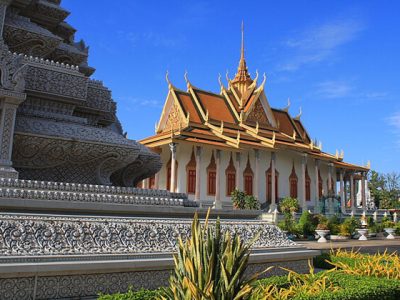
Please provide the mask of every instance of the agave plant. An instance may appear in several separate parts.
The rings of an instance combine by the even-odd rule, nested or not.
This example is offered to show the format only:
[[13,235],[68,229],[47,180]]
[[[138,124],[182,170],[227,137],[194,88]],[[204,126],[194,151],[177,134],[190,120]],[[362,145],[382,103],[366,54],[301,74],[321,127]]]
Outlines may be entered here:
[[217,219],[215,226],[210,226],[208,221],[209,215],[209,210],[204,225],[201,226],[197,213],[195,214],[191,229],[191,237],[184,242],[180,237],[178,241],[179,247],[177,254],[174,257],[175,268],[169,280],[169,287],[162,290],[161,295],[158,299],[169,300],[243,300],[250,298],[254,285],[254,283],[260,274],[256,274],[249,278],[244,277],[249,258],[250,251],[250,247],[258,237],[258,234],[249,242],[245,244],[237,234],[233,236],[227,231],[224,235],[221,230],[220,220]]

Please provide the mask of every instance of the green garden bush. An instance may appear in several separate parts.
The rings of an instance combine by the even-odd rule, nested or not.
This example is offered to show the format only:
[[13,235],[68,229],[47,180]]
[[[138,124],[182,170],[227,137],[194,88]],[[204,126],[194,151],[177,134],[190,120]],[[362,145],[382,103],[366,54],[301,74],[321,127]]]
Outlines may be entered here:
[[119,293],[108,295],[100,295],[98,299],[99,300],[155,300],[159,294],[161,290],[148,290],[142,289],[137,291],[133,291],[131,287],[126,293]]
[[303,212],[298,222],[297,227],[298,232],[304,237],[307,237],[311,235],[314,235],[314,232],[316,228],[313,223],[313,215],[308,211],[303,211]]
[[[344,274],[339,271],[331,271],[327,274],[327,271],[316,274],[316,279],[323,276],[328,276],[330,283],[339,288],[334,292],[328,291],[312,295],[298,295],[289,299],[298,300],[314,300],[318,299],[331,300],[337,300],[341,299],[346,300],[373,300],[378,299],[395,300],[400,299],[400,281],[388,279],[363,276],[355,276]],[[259,284],[266,285],[274,284],[281,288],[288,288],[290,285],[290,278],[287,276],[282,276],[278,277],[272,277],[260,280],[259,279]]]

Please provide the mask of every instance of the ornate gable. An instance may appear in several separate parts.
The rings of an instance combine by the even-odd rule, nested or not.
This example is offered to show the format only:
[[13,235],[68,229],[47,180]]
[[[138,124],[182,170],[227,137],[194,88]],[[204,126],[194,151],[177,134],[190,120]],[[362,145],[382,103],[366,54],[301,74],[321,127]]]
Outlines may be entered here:
[[171,86],[166,100],[164,106],[159,122],[156,126],[156,133],[165,132],[179,130],[179,129],[187,126],[188,120],[185,116],[182,108],[179,102],[176,97],[175,92]]
[[182,120],[180,111],[178,106],[175,102],[172,106],[168,116],[167,119],[165,126],[163,129],[164,132],[174,130],[178,130],[183,120]]
[[271,126],[267,116],[261,103],[260,100],[257,100],[252,110],[248,115],[246,120],[252,122],[257,123],[257,121],[260,125],[264,125]]

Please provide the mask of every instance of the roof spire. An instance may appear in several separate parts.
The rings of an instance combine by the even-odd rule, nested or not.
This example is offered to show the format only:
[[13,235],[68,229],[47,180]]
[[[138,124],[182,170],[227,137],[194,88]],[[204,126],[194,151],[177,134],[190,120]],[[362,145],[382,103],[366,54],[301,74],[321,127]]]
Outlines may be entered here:
[[248,72],[245,58],[244,35],[244,23],[242,20],[241,31],[241,52],[239,64],[237,74],[236,72],[235,78],[231,81],[234,83],[238,82],[241,83],[246,83],[250,84],[252,81]]
[[242,19],[241,30],[242,37],[241,44],[241,60],[244,60],[244,23]]

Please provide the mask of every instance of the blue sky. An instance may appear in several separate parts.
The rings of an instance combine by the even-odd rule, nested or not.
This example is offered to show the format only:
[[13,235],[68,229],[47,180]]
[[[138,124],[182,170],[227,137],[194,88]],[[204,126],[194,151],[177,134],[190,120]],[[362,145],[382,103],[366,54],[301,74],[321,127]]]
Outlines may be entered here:
[[180,1],[84,0],[63,0],[62,5],[72,12],[67,21],[77,29],[76,40],[83,39],[90,47],[89,63],[97,69],[93,77],[101,80],[113,91],[113,98],[118,102],[118,115],[129,138],[138,139],[154,134],[154,124],[158,121],[167,92],[165,74],[168,69],[171,81],[178,87],[185,89],[184,73],[187,69],[191,83],[198,87],[215,92],[219,92],[218,73],[224,75],[228,71],[233,78],[239,59],[241,21],[244,19],[246,58],[250,73],[254,75],[256,69],[267,74],[266,94],[272,107],[285,107],[289,96],[292,102],[290,113],[297,116],[300,106],[303,112],[302,120],[312,137],[322,141],[324,151],[335,153],[336,149],[343,149],[346,161],[365,165],[369,159],[373,168],[381,172],[400,171],[400,69],[400,1]]

